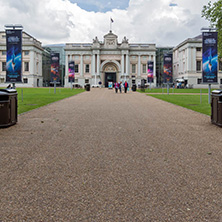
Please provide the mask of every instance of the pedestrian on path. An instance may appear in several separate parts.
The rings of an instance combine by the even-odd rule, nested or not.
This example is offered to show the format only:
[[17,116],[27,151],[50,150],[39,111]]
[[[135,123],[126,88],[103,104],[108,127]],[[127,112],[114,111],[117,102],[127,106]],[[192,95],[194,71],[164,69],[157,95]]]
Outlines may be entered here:
[[127,81],[125,81],[124,86],[125,93],[127,93],[128,85]]
[[118,93],[119,83],[117,81],[114,85],[115,91],[117,93]]
[[121,94],[122,92],[122,82],[120,81],[119,86],[119,90]]

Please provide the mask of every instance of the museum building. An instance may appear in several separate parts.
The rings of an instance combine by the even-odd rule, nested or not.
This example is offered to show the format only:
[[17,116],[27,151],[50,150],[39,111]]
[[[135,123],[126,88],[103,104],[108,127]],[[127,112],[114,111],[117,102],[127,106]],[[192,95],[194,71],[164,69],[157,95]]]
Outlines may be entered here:
[[[178,79],[182,80],[183,79],[188,86],[188,87],[193,88],[206,88],[209,86],[206,84],[202,84],[202,35],[199,35],[193,38],[189,38],[179,44],[175,47],[173,49],[173,72],[174,82]],[[217,80],[218,84],[214,84],[212,87],[217,88],[221,87],[222,83],[222,62],[218,60],[218,78]]]
[[[154,67],[153,69],[154,77],[153,85],[156,86],[156,44],[129,43],[128,39],[125,36],[120,44],[118,41],[118,36],[111,31],[105,35],[103,41],[99,41],[96,36],[92,43],[67,43],[65,47],[66,62],[65,79],[65,87],[70,87],[71,84],[77,84],[83,87],[86,83],[90,83],[93,86],[98,86],[98,84],[101,80],[103,87],[107,87],[109,82],[114,82],[127,81],[131,87],[132,83],[140,84],[141,80],[143,79],[147,80],[147,61],[153,61]],[[68,65],[70,61],[75,61],[75,82],[70,84],[68,76],[69,74]]]
[[[43,86],[43,53],[47,53],[42,46],[41,42],[34,38],[34,37],[23,31],[22,34],[22,82],[20,83],[16,83],[16,86],[21,87],[39,87]],[[0,87],[4,87],[9,84],[6,81],[6,58],[7,54],[6,43],[6,35],[5,31],[1,31],[0,34]]]

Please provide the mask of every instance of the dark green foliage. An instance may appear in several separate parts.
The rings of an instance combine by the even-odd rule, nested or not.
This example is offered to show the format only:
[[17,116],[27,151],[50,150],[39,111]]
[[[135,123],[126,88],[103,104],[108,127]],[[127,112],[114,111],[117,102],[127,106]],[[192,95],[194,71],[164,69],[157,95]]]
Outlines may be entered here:
[[218,34],[218,53],[220,60],[222,57],[222,0],[219,0],[213,3],[210,0],[207,5],[204,6],[202,12],[202,16],[210,22],[211,27],[216,28],[217,28]]

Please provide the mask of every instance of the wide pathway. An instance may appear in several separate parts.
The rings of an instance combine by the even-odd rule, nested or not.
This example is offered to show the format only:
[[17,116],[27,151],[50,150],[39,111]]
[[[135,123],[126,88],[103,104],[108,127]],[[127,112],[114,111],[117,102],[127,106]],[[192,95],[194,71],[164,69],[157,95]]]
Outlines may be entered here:
[[82,221],[92,222],[109,221],[117,222],[121,221],[132,222],[136,221],[155,222],[163,222],[167,221],[178,222],[222,222],[222,129],[210,123],[210,117],[156,99],[136,92],[116,94],[111,90],[105,89],[92,89],[92,90],[29,112],[19,116],[19,122],[14,126],[4,129],[0,129],[0,221],[38,221],[59,221],[63,222]]

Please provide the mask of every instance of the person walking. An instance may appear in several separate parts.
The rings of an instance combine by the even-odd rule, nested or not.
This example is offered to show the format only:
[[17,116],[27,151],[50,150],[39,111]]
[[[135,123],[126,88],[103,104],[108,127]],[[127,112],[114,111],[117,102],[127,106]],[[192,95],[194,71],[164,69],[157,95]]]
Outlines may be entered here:
[[115,91],[117,93],[118,93],[119,83],[117,81],[114,85]]
[[122,82],[120,81],[119,86],[119,90],[121,94],[122,92]]
[[125,81],[124,86],[125,93],[127,93],[128,85],[127,81]]

